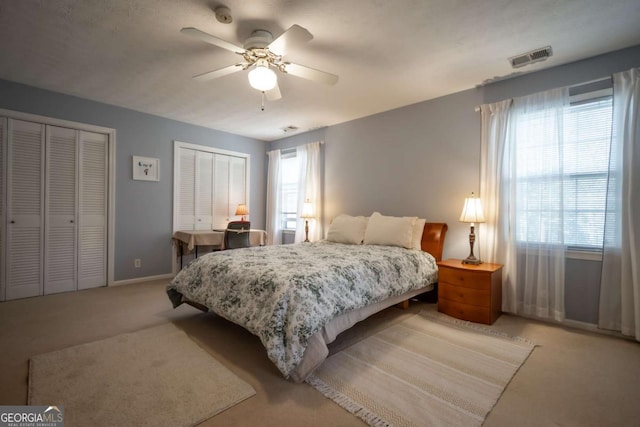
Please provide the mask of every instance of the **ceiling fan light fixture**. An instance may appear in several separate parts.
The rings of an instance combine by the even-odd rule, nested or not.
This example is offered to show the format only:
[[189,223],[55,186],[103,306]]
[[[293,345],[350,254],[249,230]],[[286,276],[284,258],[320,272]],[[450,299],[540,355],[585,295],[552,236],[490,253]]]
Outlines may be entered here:
[[269,68],[268,62],[262,60],[256,61],[256,65],[248,74],[249,83],[253,88],[264,92],[272,89],[276,86],[277,82],[277,78],[276,74],[273,70]]

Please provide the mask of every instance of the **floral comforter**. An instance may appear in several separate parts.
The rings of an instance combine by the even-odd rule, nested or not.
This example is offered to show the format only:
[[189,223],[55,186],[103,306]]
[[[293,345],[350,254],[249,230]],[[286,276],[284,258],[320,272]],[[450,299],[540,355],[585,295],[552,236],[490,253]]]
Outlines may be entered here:
[[268,356],[287,379],[303,357],[309,338],[335,316],[437,282],[437,266],[434,258],[426,252],[387,246],[350,245],[321,241],[312,243],[257,247],[216,252],[197,258],[179,273],[169,285],[167,291],[175,307],[181,304],[182,298],[202,304],[221,316],[242,326],[259,337],[267,350]]

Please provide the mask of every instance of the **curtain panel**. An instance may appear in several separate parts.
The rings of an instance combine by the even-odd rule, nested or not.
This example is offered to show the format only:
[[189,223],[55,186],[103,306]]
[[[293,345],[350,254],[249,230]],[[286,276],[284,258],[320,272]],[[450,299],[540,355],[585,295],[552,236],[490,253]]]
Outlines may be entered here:
[[282,221],[281,214],[282,210],[281,203],[282,181],[280,167],[280,162],[281,154],[280,150],[274,150],[267,153],[268,157],[268,170],[267,183],[266,206],[266,224],[267,240],[266,244],[282,244],[282,231],[281,227]]
[[565,258],[563,204],[563,163],[563,126],[564,108],[569,102],[568,88],[547,91],[499,103],[482,106],[481,197],[487,209],[487,236],[482,244],[483,253],[488,254],[488,261],[503,262],[503,311],[558,321],[564,320],[564,300]]
[[613,124],[610,155],[602,273],[601,280],[599,312],[599,328],[619,331],[640,341],[640,256],[638,252],[640,245],[640,67],[613,75]]
[[296,243],[301,242],[305,240],[305,220],[299,217],[303,210],[304,202],[308,200],[311,204],[314,210],[315,218],[309,220],[309,241],[316,241],[322,239],[322,224],[320,219],[322,210],[321,185],[321,160],[320,158],[321,142],[314,142],[301,146],[297,147],[296,152],[300,169],[299,173],[298,202],[297,212],[299,213],[297,223],[295,238]]
[[482,233],[479,240],[479,248],[486,262],[504,264],[503,271],[503,310],[514,313],[516,309],[515,289],[516,283],[510,267],[514,264],[509,261],[509,230],[507,221],[503,221],[503,216],[509,211],[509,197],[510,191],[508,187],[507,172],[503,168],[509,165],[505,158],[510,156],[507,144],[508,118],[512,101],[511,99],[481,106],[481,136],[480,193],[486,222],[481,225]]

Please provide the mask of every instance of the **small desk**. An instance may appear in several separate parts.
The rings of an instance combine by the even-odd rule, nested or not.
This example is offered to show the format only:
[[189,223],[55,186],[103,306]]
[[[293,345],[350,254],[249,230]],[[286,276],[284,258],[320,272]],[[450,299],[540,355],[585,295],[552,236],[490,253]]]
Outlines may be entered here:
[[[221,250],[224,249],[224,230],[180,230],[173,233],[172,241],[178,248],[181,259],[181,269],[182,267],[182,256],[189,254],[195,249],[195,256],[198,256],[197,250],[198,246],[212,246],[217,247]],[[249,229],[250,246],[264,246],[267,236],[266,231],[257,229]]]

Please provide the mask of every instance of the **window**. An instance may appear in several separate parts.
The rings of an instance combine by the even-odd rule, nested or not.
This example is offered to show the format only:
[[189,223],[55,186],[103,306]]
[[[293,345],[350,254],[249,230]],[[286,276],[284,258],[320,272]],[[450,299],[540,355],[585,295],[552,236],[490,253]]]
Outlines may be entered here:
[[612,100],[609,89],[609,96],[586,99],[573,103],[561,112],[550,127],[550,121],[543,119],[544,113],[532,113],[519,119],[516,131],[515,165],[516,169],[516,237],[518,241],[530,243],[559,243],[563,241],[565,246],[571,249],[588,250],[600,250],[603,242],[611,134],[612,110]]
[[281,195],[282,219],[282,230],[296,230],[297,219],[299,168],[298,161],[295,150],[281,154],[281,159],[282,189]]

